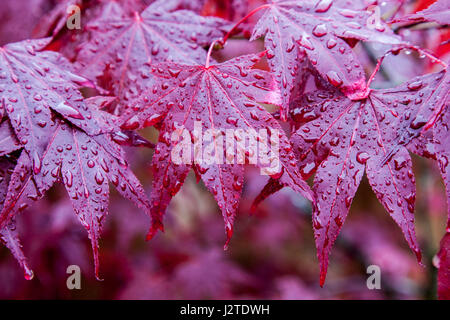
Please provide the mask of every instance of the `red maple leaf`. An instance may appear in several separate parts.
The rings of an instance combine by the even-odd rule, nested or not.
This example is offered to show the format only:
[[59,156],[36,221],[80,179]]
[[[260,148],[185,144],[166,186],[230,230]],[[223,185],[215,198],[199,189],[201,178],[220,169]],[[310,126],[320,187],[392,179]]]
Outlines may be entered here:
[[[403,132],[410,128],[417,129],[423,128],[426,122],[422,116],[423,107],[433,110],[433,106],[427,104],[428,99],[445,76],[445,71],[420,77],[393,89],[371,90],[367,97],[358,101],[353,101],[335,92],[318,92],[312,95],[308,95],[299,107],[303,114],[308,114],[313,120],[300,127],[292,136],[292,141],[301,162],[302,173],[307,176],[316,170],[314,181],[314,189],[317,199],[313,220],[319,259],[321,263],[321,285],[325,278],[329,253],[345,219],[364,172],[366,172],[369,183],[382,204],[401,228],[408,243],[420,260],[420,253],[415,236],[414,225],[415,181],[413,174],[411,160],[406,148],[396,145],[398,132]],[[393,143],[396,153],[390,153]]]
[[298,57],[305,53],[318,72],[333,85],[340,88],[350,99],[357,99],[365,94],[366,85],[363,67],[346,40],[355,40],[374,41],[392,44],[400,44],[400,40],[382,21],[376,22],[373,26],[368,23],[371,13],[359,4],[344,0],[336,1],[329,0],[311,1],[274,0],[258,9],[264,8],[264,14],[256,24],[251,40],[265,36],[265,46],[268,51],[269,66],[276,77],[281,89],[283,101],[282,119],[287,117],[290,98],[299,70]]
[[168,11],[177,7],[177,1],[157,1],[145,9],[142,13],[135,12],[130,17],[128,10],[119,8],[92,21],[87,28],[89,32],[89,41],[81,44],[81,50],[77,56],[78,72],[92,80],[99,80],[100,84],[109,89],[124,102],[139,95],[141,75],[140,68],[145,65],[169,60],[177,62],[203,62],[206,57],[206,51],[202,48],[223,35],[223,28],[227,24],[224,20],[217,18],[200,16],[191,11],[186,10]]
[[[135,105],[123,115],[123,129],[136,129],[157,124],[160,131],[159,140],[153,160],[154,179],[151,199],[153,224],[149,237],[153,236],[158,229],[162,229],[162,216],[172,197],[178,192],[191,167],[199,175],[218,203],[223,215],[229,240],[243,184],[244,165],[238,162],[230,150],[230,146],[220,142],[225,136],[227,129],[233,132],[236,141],[248,141],[241,144],[236,143],[238,151],[244,152],[246,159],[257,155],[249,151],[255,144],[237,129],[248,132],[257,132],[262,129],[279,138],[279,156],[274,156],[268,141],[262,142],[268,150],[269,162],[265,164],[259,159],[252,163],[261,168],[275,168],[267,174],[278,177],[281,184],[288,186],[311,200],[309,187],[301,178],[297,168],[295,158],[287,137],[275,119],[261,106],[256,101],[266,103],[279,102],[279,97],[273,86],[274,82],[270,74],[261,70],[251,69],[261,58],[262,54],[239,57],[223,63],[190,66],[170,63],[149,67],[147,73],[149,78],[146,83],[147,89]],[[181,139],[183,132],[188,132],[190,136],[182,138],[199,143],[191,150],[184,151],[183,155],[190,153],[185,162],[179,163],[175,161],[173,151]],[[212,138],[200,140],[195,132],[198,121],[202,130],[215,130]],[[207,156],[202,153],[198,154],[196,149],[205,150],[212,145],[214,150]],[[209,162],[208,156],[227,160]],[[279,162],[279,169],[273,166],[274,162]],[[206,159],[201,162],[202,155]],[[234,141],[231,149],[234,150]]]
[[16,138],[9,122],[10,121],[4,120],[0,125],[0,157],[2,157],[22,148],[22,147]]
[[[8,248],[19,263],[23,270],[27,279],[31,279],[33,277],[33,273],[28,265],[25,257],[21,249],[21,245],[17,235],[17,231],[13,222],[12,222],[0,230],[0,241]],[[3,207],[4,203],[12,173],[16,164],[14,157],[5,157],[0,158],[0,211]]]

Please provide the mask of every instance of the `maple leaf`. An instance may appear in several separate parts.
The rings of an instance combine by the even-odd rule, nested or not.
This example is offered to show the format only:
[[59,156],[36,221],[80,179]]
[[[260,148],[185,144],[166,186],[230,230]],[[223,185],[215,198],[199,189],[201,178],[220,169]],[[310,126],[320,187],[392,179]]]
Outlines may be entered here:
[[170,60],[177,62],[203,62],[206,57],[206,53],[202,46],[209,45],[211,41],[223,35],[223,29],[227,24],[223,19],[208,17],[202,17],[190,11],[180,10],[172,12],[166,10],[171,9],[174,1],[157,1],[146,8],[142,13],[134,12],[133,16],[127,15],[124,8],[122,13],[118,9],[112,14],[102,16],[91,23],[87,28],[90,35],[89,41],[82,44],[82,48],[77,57],[77,68],[80,73],[90,79],[97,80],[105,87],[113,92],[124,102],[136,97],[140,89],[139,83],[141,75],[139,70],[143,65]]
[[95,135],[100,133],[98,124],[85,104],[82,96],[78,89],[87,83],[85,79],[71,73],[70,64],[58,53],[46,51],[38,52],[47,44],[49,40],[28,40],[6,45],[0,49],[0,91],[1,95],[0,114],[6,114],[19,141],[30,155],[33,162],[33,169],[37,175],[42,166],[40,159],[46,146],[49,142],[54,129],[52,117],[52,111],[56,112],[69,121],[91,135]]
[[435,22],[440,24],[445,25],[449,24],[450,18],[450,2],[447,0],[438,0],[425,9],[421,11],[415,13],[401,18],[393,22],[404,22],[413,23],[430,22]]
[[[412,118],[403,119],[403,128],[393,142],[393,146],[384,159],[383,164],[387,162],[401,147],[407,146],[410,151],[424,157],[438,161],[441,175],[445,185],[447,196],[447,202],[450,203],[450,179],[448,167],[450,156],[447,145],[450,143],[450,137],[448,124],[450,120],[448,109],[449,107],[449,100],[450,76],[449,75],[448,68],[441,71],[441,75],[433,85],[425,88],[424,100],[417,112],[416,116]],[[412,84],[414,86],[421,86],[420,80]],[[450,222],[450,204],[448,207],[448,216]]]
[[298,73],[298,57],[305,52],[313,65],[325,79],[335,86],[340,88],[349,98],[356,99],[363,95],[366,89],[366,84],[363,67],[353,51],[345,40],[351,39],[369,41],[374,41],[391,44],[397,44],[401,43],[400,39],[392,33],[388,26],[381,22],[373,26],[367,25],[371,14],[350,1],[334,1],[330,0],[308,1],[274,0],[262,7],[266,11],[255,26],[251,40],[259,38],[265,35],[265,46],[268,52],[269,65],[279,83],[282,93],[283,103],[282,118],[286,119],[291,95]]
[[[112,141],[108,134],[100,134],[93,137],[62,119],[56,119],[53,132],[49,143],[46,147],[40,160],[43,169],[38,173],[34,172],[30,166],[31,161],[27,152],[22,152],[11,176],[11,180],[0,217],[0,224],[3,228],[20,211],[26,208],[31,203],[39,199],[58,181],[62,181],[71,200],[77,217],[88,232],[94,253],[96,277],[99,275],[98,240],[104,218],[108,212],[109,187],[108,182],[112,183],[122,196],[134,202],[138,207],[148,211],[150,206],[142,186],[128,167],[120,147]],[[88,100],[89,107],[93,109],[93,103],[97,103],[98,99]],[[105,112],[101,115],[96,115],[96,118],[109,117]]]
[[[24,271],[25,277],[30,280],[33,276],[33,272],[30,268],[22,251],[20,242],[17,235],[17,231],[15,227],[14,222],[12,222],[0,230],[0,240],[12,253]],[[0,211],[3,207],[4,203],[12,173],[15,165],[15,161],[6,157],[1,157],[0,160]]]
[[[149,238],[153,236],[158,229],[162,229],[162,216],[172,197],[178,192],[191,168],[200,176],[208,190],[213,194],[221,209],[224,218],[229,242],[243,184],[244,165],[234,158],[234,143],[230,146],[220,142],[227,130],[234,132],[235,141],[244,141],[237,144],[238,154],[242,151],[247,159],[257,155],[249,153],[255,142],[245,136],[245,132],[257,132],[262,129],[279,138],[279,155],[275,156],[268,142],[260,139],[263,146],[268,149],[269,162],[265,164],[259,158],[253,164],[263,169],[269,167],[268,174],[278,177],[281,183],[311,199],[309,187],[301,178],[297,168],[295,158],[288,139],[278,123],[266,110],[255,102],[270,103],[279,103],[279,97],[273,86],[274,82],[270,74],[261,70],[251,69],[264,54],[238,57],[223,63],[190,66],[170,63],[148,68],[147,90],[139,99],[123,116],[123,129],[133,130],[156,124],[160,130],[159,140],[153,159],[153,167],[154,179],[151,199],[153,223]],[[183,150],[181,157],[187,156],[186,161],[174,160],[174,150],[180,140],[188,142],[192,139],[199,144],[192,150]],[[204,139],[201,138],[203,130],[213,130],[212,136]],[[220,161],[226,153],[226,163]],[[206,153],[197,153],[198,147]],[[212,146],[214,152],[205,151]],[[189,132],[189,138],[182,134]],[[275,162],[279,164],[279,168],[274,167]],[[218,156],[218,160],[208,160]],[[196,127],[196,123],[200,123],[200,128]],[[247,150],[243,144],[248,144]]]
[[393,89],[371,90],[366,98],[354,102],[335,90],[321,91],[307,95],[293,112],[310,119],[292,135],[291,140],[301,162],[300,169],[305,178],[315,172],[314,185],[313,190],[316,196],[316,204],[313,214],[313,223],[318,254],[321,266],[321,285],[324,284],[330,250],[344,222],[351,204],[365,171],[369,183],[382,204],[402,230],[409,245],[420,262],[420,252],[415,235],[414,222],[415,183],[410,156],[405,147],[398,147],[396,152],[382,165],[391,148],[391,144],[396,142],[397,132],[406,131],[405,127],[412,123],[414,127],[423,127],[424,123],[419,112],[427,98],[444,76],[444,71],[416,78]]

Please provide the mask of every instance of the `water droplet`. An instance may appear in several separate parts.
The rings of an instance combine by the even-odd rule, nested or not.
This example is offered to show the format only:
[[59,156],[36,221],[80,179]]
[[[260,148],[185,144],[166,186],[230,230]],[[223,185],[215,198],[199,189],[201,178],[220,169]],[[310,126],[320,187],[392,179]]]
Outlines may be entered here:
[[334,48],[337,44],[337,41],[334,39],[329,39],[327,42],[327,48],[330,49]]
[[405,158],[401,156],[394,159],[394,164],[395,170],[399,171],[400,170],[406,166],[407,162],[406,158]]
[[333,71],[329,71],[326,75],[328,80],[333,86],[338,87],[342,85],[343,83],[342,79],[340,77],[337,72]]
[[310,40],[305,36],[302,36],[299,42],[299,44],[303,46],[305,48],[310,50],[314,50],[314,47]]
[[29,281],[31,281],[34,277],[34,272],[30,269],[27,267],[26,266],[24,274],[24,278]]
[[325,36],[328,33],[327,28],[325,24],[319,24],[314,28],[312,32],[314,36],[319,37]]
[[177,78],[181,72],[181,70],[169,69],[169,73],[172,77]]
[[233,117],[231,116],[227,118],[226,121],[226,122],[235,126],[237,126],[238,120],[236,117]]
[[105,159],[102,158],[100,161],[100,165],[104,172],[105,171],[107,173],[109,172],[109,168],[105,160]]
[[337,226],[340,227],[342,226],[343,222],[342,223],[342,218],[340,216],[336,216],[334,220]]
[[322,228],[323,227],[320,219],[317,215],[315,217],[314,215],[313,222],[313,227],[317,230]]
[[76,119],[83,120],[84,118],[82,114],[76,109],[69,105],[65,102],[66,101],[60,103],[55,107],[52,108],[57,112],[62,114],[62,115],[70,117]]
[[241,190],[243,185],[242,182],[243,181],[238,181],[240,180],[236,181],[233,184],[233,186],[234,190],[239,191]]

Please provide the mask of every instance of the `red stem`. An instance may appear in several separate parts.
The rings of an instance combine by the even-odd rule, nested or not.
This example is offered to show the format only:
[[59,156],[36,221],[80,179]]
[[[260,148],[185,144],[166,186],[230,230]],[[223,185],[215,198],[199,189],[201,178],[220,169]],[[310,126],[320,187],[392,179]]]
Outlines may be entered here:
[[256,13],[263,9],[269,8],[272,5],[268,4],[266,4],[256,8],[249,13],[238,22],[237,22],[231,30],[224,36],[220,42],[221,45],[224,45],[228,39],[236,30],[241,24]]
[[[433,61],[434,61],[442,65],[444,69],[447,69],[448,65],[443,61],[433,55],[422,49],[418,47],[411,45],[407,45],[399,49],[411,49],[416,51],[426,56]],[[397,49],[392,49],[388,51],[382,56],[382,57],[378,59],[378,62],[374,70],[367,83],[367,87],[369,87],[374,78],[376,74],[379,70],[384,59],[387,56],[393,52],[399,50]]]

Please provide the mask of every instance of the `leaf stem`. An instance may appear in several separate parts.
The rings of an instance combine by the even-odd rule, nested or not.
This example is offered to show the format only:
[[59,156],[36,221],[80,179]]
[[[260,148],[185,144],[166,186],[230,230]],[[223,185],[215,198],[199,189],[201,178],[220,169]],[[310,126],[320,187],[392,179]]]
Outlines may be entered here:
[[210,59],[212,52],[213,49],[216,43],[221,44],[219,45],[224,46],[226,42],[229,38],[236,30],[240,25],[256,13],[263,9],[269,8],[271,4],[266,4],[256,8],[249,13],[234,25],[232,29],[228,31],[228,32],[222,39],[218,39],[213,41],[209,48],[205,65],[205,68],[209,68],[210,64]]
[[240,25],[256,13],[263,9],[269,8],[271,6],[270,4],[266,4],[256,8],[249,13],[234,25],[232,29],[224,36],[220,42],[221,45],[224,45],[228,39],[236,30]]
[[211,58],[212,51],[216,43],[217,43],[221,40],[217,39],[213,41],[210,46],[208,51],[205,65],[205,68],[209,68],[210,66],[210,56]]
[[444,69],[447,69],[448,65],[448,64],[425,50],[413,45],[410,45],[405,48],[408,48],[414,50],[423,55],[427,56],[432,62],[436,62],[442,65]]
[[376,66],[369,79],[367,83],[367,88],[369,88],[374,78],[378,72],[385,57],[391,53],[392,53],[391,49],[390,51],[386,52],[383,56],[379,58]]

